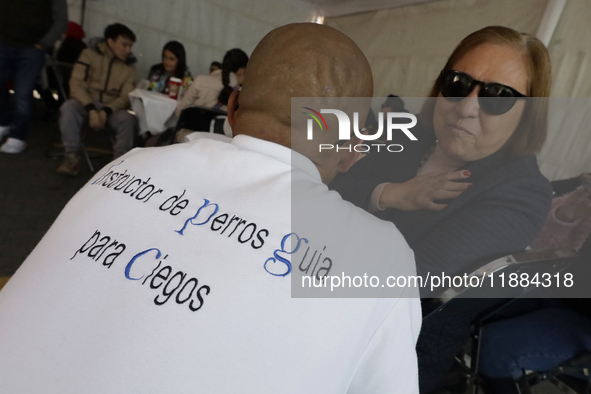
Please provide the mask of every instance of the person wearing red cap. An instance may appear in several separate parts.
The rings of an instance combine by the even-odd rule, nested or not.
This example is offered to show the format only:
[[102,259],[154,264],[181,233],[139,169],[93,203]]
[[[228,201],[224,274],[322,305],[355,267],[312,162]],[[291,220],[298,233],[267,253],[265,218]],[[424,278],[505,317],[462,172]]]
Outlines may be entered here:
[[64,63],[75,64],[82,51],[88,47],[84,42],[85,34],[84,29],[77,23],[69,21],[67,30],[62,41],[56,51],[56,60]]

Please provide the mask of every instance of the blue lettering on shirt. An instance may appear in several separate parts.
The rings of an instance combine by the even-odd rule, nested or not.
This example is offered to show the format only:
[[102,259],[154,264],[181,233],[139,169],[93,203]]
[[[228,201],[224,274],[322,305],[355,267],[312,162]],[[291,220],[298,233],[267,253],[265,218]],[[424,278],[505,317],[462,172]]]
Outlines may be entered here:
[[[302,241],[308,243],[308,240],[305,238],[301,238],[295,233],[291,233],[284,236],[281,242],[281,249],[276,249],[273,254],[274,256],[267,259],[264,264],[264,269],[270,274],[276,276],[285,276],[291,273],[292,267],[290,261],[280,256],[278,253],[282,252],[290,255],[298,251],[300,247]],[[282,263],[286,265],[287,271],[282,274],[278,274],[271,272],[267,269],[267,264],[271,261],[276,264],[277,260]],[[296,237],[297,241],[296,247],[293,251],[289,252],[285,250],[285,243],[292,235]]]

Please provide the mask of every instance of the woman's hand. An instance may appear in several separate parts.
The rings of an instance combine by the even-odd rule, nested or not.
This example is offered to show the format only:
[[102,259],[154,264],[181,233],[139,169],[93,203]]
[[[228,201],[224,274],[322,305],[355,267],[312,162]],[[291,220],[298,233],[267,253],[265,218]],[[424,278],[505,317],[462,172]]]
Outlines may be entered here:
[[461,170],[456,172],[422,174],[402,183],[390,183],[385,186],[379,198],[379,206],[384,209],[393,208],[405,211],[423,210],[425,209],[439,211],[448,205],[434,202],[436,200],[444,200],[453,199],[457,197],[471,186],[471,183],[459,182],[454,182],[457,180],[462,180],[467,178],[471,175],[469,171]]

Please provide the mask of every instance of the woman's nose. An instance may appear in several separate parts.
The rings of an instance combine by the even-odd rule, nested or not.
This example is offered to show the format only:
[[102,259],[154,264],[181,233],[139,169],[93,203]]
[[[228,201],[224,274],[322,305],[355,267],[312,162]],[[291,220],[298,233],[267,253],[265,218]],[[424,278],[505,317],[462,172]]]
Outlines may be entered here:
[[478,93],[480,89],[480,86],[476,86],[470,93],[468,96],[459,102],[456,107],[456,110],[462,118],[466,118],[477,117],[480,109],[478,101]]

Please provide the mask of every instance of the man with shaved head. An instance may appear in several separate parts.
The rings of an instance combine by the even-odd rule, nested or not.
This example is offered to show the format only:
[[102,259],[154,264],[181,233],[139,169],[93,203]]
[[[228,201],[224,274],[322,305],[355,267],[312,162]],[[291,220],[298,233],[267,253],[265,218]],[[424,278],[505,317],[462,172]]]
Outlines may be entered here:
[[[416,288],[372,286],[375,293],[355,293],[357,287],[346,289],[317,288],[305,293],[305,279],[318,284],[339,276],[377,273],[397,277],[415,275],[413,253],[392,224],[383,222],[346,202],[325,186],[338,171],[346,171],[357,159],[349,141],[338,141],[343,150],[318,153],[318,142],[335,143],[340,139],[331,119],[313,141],[306,138],[306,129],[294,117],[292,98],[327,99],[347,113],[357,112],[362,119],[366,116],[373,85],[370,68],[362,52],[348,37],[329,27],[311,24],[293,24],[273,30],[255,48],[246,71],[242,90],[230,96],[228,116],[235,136],[230,143],[204,138],[170,147],[135,149],[101,170],[68,204],[55,223],[0,294],[0,391],[10,393],[113,393],[118,392],[217,393],[418,393],[417,365],[414,348],[420,327],[420,310]],[[358,96],[363,108],[357,110],[349,101]]]

